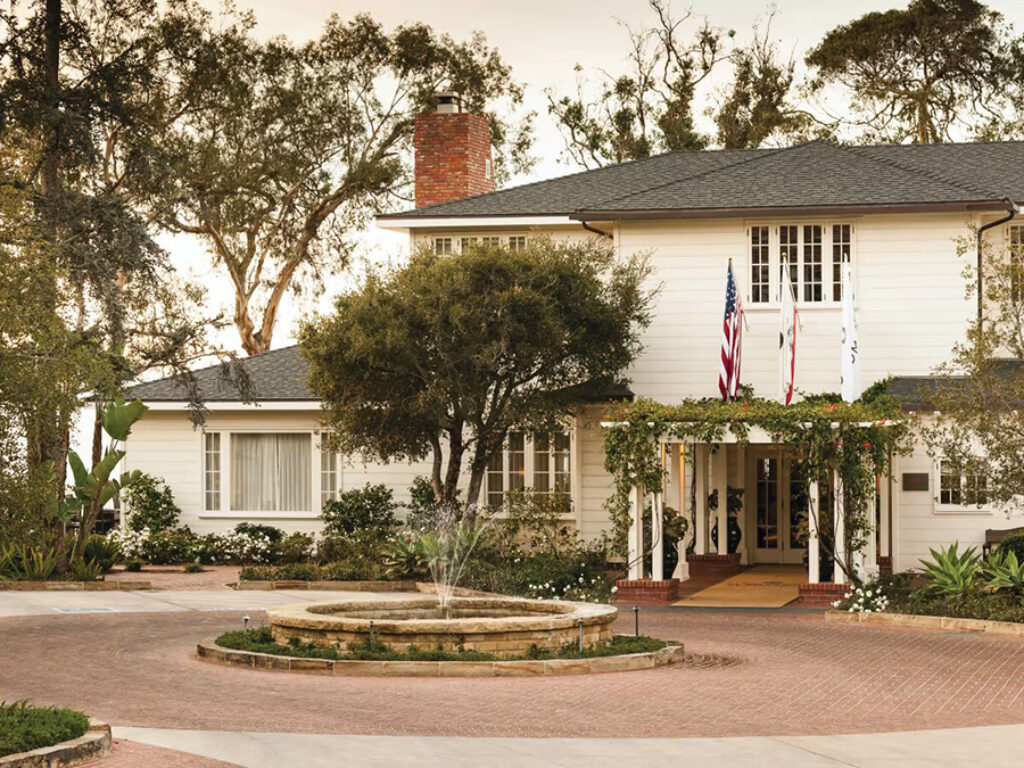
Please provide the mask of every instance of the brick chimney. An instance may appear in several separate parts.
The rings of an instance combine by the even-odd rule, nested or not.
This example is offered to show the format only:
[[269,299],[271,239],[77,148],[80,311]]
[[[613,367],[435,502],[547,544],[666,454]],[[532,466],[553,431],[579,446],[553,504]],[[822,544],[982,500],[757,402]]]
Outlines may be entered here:
[[415,172],[415,204],[417,208],[448,202],[495,190],[488,121],[485,116],[463,112],[460,96],[453,93],[439,93],[436,112],[416,115],[414,127]]

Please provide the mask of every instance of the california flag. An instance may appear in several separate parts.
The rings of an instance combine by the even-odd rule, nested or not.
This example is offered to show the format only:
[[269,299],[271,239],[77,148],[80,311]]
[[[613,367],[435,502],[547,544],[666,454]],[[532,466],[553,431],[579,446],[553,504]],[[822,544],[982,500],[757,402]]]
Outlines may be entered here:
[[858,399],[861,393],[859,354],[857,331],[854,314],[854,302],[852,272],[850,262],[844,262],[841,270],[842,299],[841,322],[841,396],[844,401],[852,402]]
[[781,324],[780,329],[780,402],[789,405],[792,401],[794,392],[795,370],[795,361],[797,326],[797,313],[795,305],[795,300],[788,261],[784,257],[782,261],[782,275],[780,289]]

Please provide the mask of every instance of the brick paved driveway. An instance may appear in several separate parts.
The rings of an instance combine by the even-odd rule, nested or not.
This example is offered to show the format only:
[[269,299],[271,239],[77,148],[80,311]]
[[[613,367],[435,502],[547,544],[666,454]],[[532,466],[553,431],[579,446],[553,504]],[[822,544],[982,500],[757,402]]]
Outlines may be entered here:
[[[328,678],[227,668],[200,663],[194,657],[195,642],[240,625],[240,612],[147,613],[20,617],[0,620],[0,701],[24,698],[76,707],[113,724],[200,729],[356,734],[511,736],[667,737],[860,732],[1024,722],[1024,642],[1019,640],[828,624],[817,614],[650,610],[642,613],[645,633],[684,640],[695,659],[683,667],[640,672],[546,679],[418,679]],[[632,630],[632,614],[620,619],[620,631]]]

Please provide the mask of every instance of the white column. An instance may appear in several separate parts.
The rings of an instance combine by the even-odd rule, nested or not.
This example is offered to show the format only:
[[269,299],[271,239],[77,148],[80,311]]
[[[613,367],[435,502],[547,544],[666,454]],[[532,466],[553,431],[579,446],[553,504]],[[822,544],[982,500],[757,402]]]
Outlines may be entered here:
[[713,477],[713,486],[718,502],[717,514],[718,532],[716,544],[716,551],[723,555],[728,553],[728,531],[727,474],[727,444],[719,444],[714,454],[712,469]]
[[678,545],[678,561],[675,571],[669,577],[684,580],[689,577],[689,570],[686,558],[687,544],[692,538],[694,533],[690,524],[691,516],[688,476],[686,469],[686,453],[685,446],[674,442],[669,448],[669,487],[666,492],[669,499],[676,499],[676,508],[687,522],[686,531]]
[[844,583],[847,579],[847,575],[839,563],[845,560],[845,535],[843,490],[838,472],[833,471],[833,483],[835,491],[834,506],[834,555],[835,559],[833,583]]
[[738,549],[743,564],[748,564],[750,555],[747,548],[750,535],[746,528],[746,481],[747,477],[746,452],[744,445],[737,444],[734,448],[736,458],[737,476],[735,487],[741,491],[740,498],[741,505],[737,515],[737,522],[742,532]]
[[643,579],[643,560],[642,556],[643,548],[642,506],[643,496],[641,486],[634,486],[631,496],[630,512],[631,522],[630,533],[628,537],[628,579]]
[[818,526],[818,516],[820,512],[820,495],[818,481],[812,481],[809,486],[808,535],[808,583],[815,584],[820,583],[820,556]]
[[659,581],[664,579],[664,532],[663,525],[664,521],[663,498],[663,492],[656,492],[652,497],[652,580]]
[[695,554],[702,555],[708,553],[708,510],[707,505],[708,487],[707,480],[708,446],[704,444],[695,444],[694,466],[696,485],[695,496],[696,496]]
[[881,516],[882,507],[881,498],[881,486],[885,479],[879,475],[876,479],[876,487],[879,491],[877,508],[873,497],[870,510],[866,545],[858,560],[860,567],[860,576],[864,579],[874,578],[878,574],[877,557],[878,553],[877,546],[877,528],[876,515]]

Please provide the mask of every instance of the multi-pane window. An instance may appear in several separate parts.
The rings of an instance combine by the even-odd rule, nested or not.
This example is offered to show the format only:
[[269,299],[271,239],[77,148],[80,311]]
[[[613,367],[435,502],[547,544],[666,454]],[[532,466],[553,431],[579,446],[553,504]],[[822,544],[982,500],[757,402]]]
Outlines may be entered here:
[[802,278],[803,300],[809,302],[820,302],[824,300],[823,283],[822,244],[822,227],[818,225],[804,225],[803,230],[803,246],[802,261],[803,273]]
[[[764,304],[780,299],[784,264],[796,300],[805,303],[839,302],[841,298],[841,264],[851,259],[852,243],[852,224],[784,224],[777,226],[755,225],[749,229],[750,279],[749,294],[751,304]],[[827,255],[832,250],[832,274],[829,280]]]
[[751,229],[751,271],[750,294],[752,302],[765,303],[769,301],[770,294],[769,237],[769,226],[756,226]]
[[326,501],[338,498],[339,486],[339,454],[329,449],[325,442],[326,435],[322,435],[321,439],[320,456],[321,490],[321,505]]
[[571,438],[568,432],[529,435],[521,432],[509,433],[504,451],[490,459],[486,475],[486,494],[487,504],[492,507],[502,506],[504,492],[529,489],[536,493],[571,493]]
[[939,467],[939,503],[943,505],[970,507],[971,506],[982,507],[988,504],[987,481],[984,475],[973,471],[962,471],[946,461],[941,461]]
[[450,255],[457,252],[466,253],[474,246],[497,247],[506,244],[509,249],[514,251],[525,250],[527,243],[527,235],[514,235],[506,238],[498,235],[489,235],[485,236],[468,236],[455,238],[448,236],[433,237],[433,244],[434,252],[438,255]]
[[833,287],[832,294],[834,300],[842,300],[842,264],[851,260],[851,224],[837,224],[832,226],[832,271]]
[[221,457],[220,450],[221,442],[219,433],[213,432],[206,432],[204,436],[204,507],[206,511],[216,511],[220,509],[221,503]]

